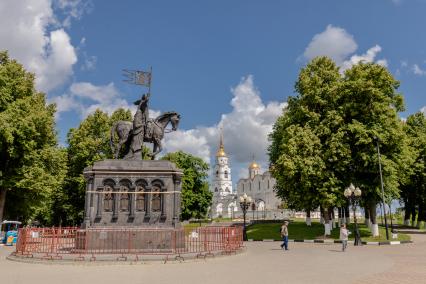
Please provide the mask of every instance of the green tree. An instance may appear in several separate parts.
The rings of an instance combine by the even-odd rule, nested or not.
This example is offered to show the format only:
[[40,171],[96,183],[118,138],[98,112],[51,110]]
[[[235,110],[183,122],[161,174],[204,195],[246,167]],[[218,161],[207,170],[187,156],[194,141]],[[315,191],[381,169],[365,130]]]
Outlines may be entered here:
[[404,126],[404,129],[408,137],[414,161],[408,172],[408,181],[403,185],[401,193],[401,198],[404,203],[405,210],[404,223],[409,226],[410,223],[410,217],[413,227],[415,224],[416,216],[418,211],[417,225],[420,226],[420,223],[426,221],[426,142],[426,118],[422,112],[419,112],[408,117]]
[[5,218],[18,218],[25,222],[43,215],[44,222],[50,222],[50,216],[43,213],[48,211],[48,200],[54,190],[60,187],[66,171],[65,156],[64,151],[58,148],[54,120],[55,106],[47,104],[45,94],[35,91],[34,82],[34,75],[28,72],[15,60],[10,59],[7,52],[0,52],[0,183],[0,220],[3,220],[3,212],[6,207]]
[[67,176],[61,189],[56,191],[53,204],[53,210],[55,214],[54,222],[57,224],[61,223],[65,225],[78,224],[82,221],[84,211],[85,189],[86,184],[83,174],[84,168],[93,165],[94,162],[112,157],[112,153],[109,142],[110,138],[110,129],[113,123],[119,120],[126,120],[130,121],[132,118],[130,110],[118,109],[109,118],[108,114],[98,109],[84,120],[80,124],[77,128],[71,128],[68,133],[67,138],[68,146],[67,150],[68,158],[68,169]]
[[202,159],[180,151],[166,154],[162,159],[171,161],[176,164],[177,167],[183,170],[181,204],[181,216],[182,220],[187,220],[191,218],[204,218],[206,215],[212,200],[212,193],[209,191],[207,179],[209,166]]
[[[310,210],[321,205],[325,209],[332,208],[337,202],[343,185],[340,176],[348,151],[339,141],[344,134],[340,130],[343,120],[340,112],[334,107],[339,103],[340,97],[341,76],[337,67],[330,59],[323,57],[315,59],[302,70],[295,85],[295,89],[298,95],[288,99],[288,106],[283,115],[278,119],[270,136],[271,144],[269,149],[270,161],[272,165],[272,174],[277,180],[276,188],[277,195],[287,201],[291,208]],[[328,221],[329,214],[325,214],[326,224]]]
[[363,204],[371,210],[371,219],[375,223],[376,204],[380,201],[380,182],[378,174],[378,160],[374,137],[380,138],[386,196],[390,199],[398,197],[399,186],[406,180],[405,170],[411,162],[410,151],[397,113],[403,109],[402,96],[396,92],[399,84],[385,68],[373,63],[360,63],[347,70],[342,74],[333,62],[324,56],[311,61],[300,73],[295,86],[297,96],[288,98],[288,107],[277,121],[270,136],[271,143],[269,153],[273,176],[277,179],[276,191],[278,195],[296,209],[308,209],[320,205],[324,210],[326,223],[332,208],[346,203],[343,193],[344,188],[352,182],[363,190]]
[[381,200],[380,178],[378,174],[378,157],[375,138],[379,138],[385,195],[387,203],[399,197],[400,188],[406,181],[408,173],[413,162],[411,150],[408,146],[408,141],[403,129],[401,121],[397,113],[404,110],[403,97],[397,90],[400,84],[385,67],[372,63],[360,63],[345,72],[343,79],[344,81],[341,92],[343,94],[342,105],[343,116],[345,121],[343,143],[349,145],[350,157],[345,177],[346,183],[352,182],[360,187],[363,192],[363,204],[369,212],[371,223],[376,224],[376,206]]

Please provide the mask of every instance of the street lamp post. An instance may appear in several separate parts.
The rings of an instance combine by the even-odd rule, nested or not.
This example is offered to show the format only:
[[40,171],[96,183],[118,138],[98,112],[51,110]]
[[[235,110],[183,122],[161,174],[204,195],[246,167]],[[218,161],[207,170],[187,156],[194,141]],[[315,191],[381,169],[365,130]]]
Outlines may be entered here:
[[377,144],[378,159],[379,165],[379,169],[381,185],[382,200],[383,206],[383,212],[385,224],[386,232],[386,239],[389,240],[388,226],[387,221],[385,202],[384,191],[383,180],[381,166],[381,158],[379,144],[379,139],[376,137],[375,137]]
[[356,207],[361,197],[362,192],[361,191],[358,187],[354,188],[356,187],[351,183],[349,187],[345,189],[344,194],[344,195],[350,202],[353,208],[354,219],[355,229],[355,238],[354,245],[356,246],[361,245],[361,239],[358,227],[356,216]]
[[246,224],[246,214],[249,207],[252,202],[252,198],[245,193],[243,194],[245,195],[240,196],[239,200],[240,206],[243,212],[243,221],[244,219],[243,227],[243,240],[246,241],[247,241]]

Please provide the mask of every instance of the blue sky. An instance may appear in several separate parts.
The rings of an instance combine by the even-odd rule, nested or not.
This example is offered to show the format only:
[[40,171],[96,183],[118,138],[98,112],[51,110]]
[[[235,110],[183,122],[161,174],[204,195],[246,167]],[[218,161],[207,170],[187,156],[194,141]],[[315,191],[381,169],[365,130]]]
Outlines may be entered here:
[[264,169],[267,164],[267,134],[289,95],[293,95],[293,86],[301,67],[314,55],[328,55],[335,59],[343,69],[362,59],[385,64],[401,83],[400,91],[405,95],[406,109],[402,117],[420,110],[426,105],[426,37],[424,36],[426,0],[286,1],[188,1],[140,1],[24,0],[18,1],[4,0],[0,5],[0,49],[6,49],[39,77],[37,87],[46,92],[50,101],[58,103],[57,127],[61,143],[65,143],[66,133],[97,107],[110,112],[118,106],[129,107],[143,93],[142,89],[122,82],[122,69],[146,69],[153,66],[153,77],[151,106],[153,116],[163,111],[176,110],[183,115],[179,131],[168,136],[165,142],[166,151],[183,150],[198,155],[208,161],[214,156],[218,142],[218,126],[223,127],[226,149],[231,159],[234,182],[245,174],[253,153]]

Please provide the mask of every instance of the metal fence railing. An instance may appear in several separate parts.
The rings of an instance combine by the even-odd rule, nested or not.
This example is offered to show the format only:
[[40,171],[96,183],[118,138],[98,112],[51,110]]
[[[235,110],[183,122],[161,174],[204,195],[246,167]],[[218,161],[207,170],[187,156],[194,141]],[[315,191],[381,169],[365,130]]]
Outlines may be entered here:
[[110,256],[119,255],[118,259],[126,259],[130,256],[134,256],[135,260],[144,255],[164,255],[168,257],[173,256],[182,258],[186,254],[192,254],[203,257],[220,253],[230,253],[235,252],[243,247],[243,232],[241,226],[221,227],[207,227],[170,229],[154,228],[97,228],[81,229],[76,227],[60,228],[56,227],[50,228],[23,228],[19,229],[15,255],[17,256],[50,259],[74,258],[76,260],[86,259],[95,260],[100,256]]

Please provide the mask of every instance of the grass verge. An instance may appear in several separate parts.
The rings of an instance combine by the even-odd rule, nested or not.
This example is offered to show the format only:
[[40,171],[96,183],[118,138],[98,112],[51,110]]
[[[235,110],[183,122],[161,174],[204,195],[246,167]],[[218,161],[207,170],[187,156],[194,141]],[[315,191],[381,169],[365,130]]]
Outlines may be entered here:
[[[313,222],[311,227],[309,227],[302,221],[294,221],[289,224],[289,239],[304,239],[308,240],[317,239],[324,239],[324,226],[317,222]],[[267,223],[263,224],[255,224],[249,227],[248,228],[247,233],[248,239],[258,240],[267,239],[280,240],[280,228],[282,224],[276,223]],[[363,224],[359,224],[359,229],[362,241],[377,242],[386,241],[386,235],[384,227],[379,226],[379,231],[380,237],[372,237],[370,232],[367,226]],[[339,228],[332,229],[331,235],[326,238],[331,239],[339,240]],[[410,240],[410,236],[405,234],[398,233],[398,239],[390,239],[393,241],[405,241]],[[348,228],[351,232],[349,239],[353,241],[354,235],[354,227],[351,223]],[[389,230],[390,238],[391,234]]]

